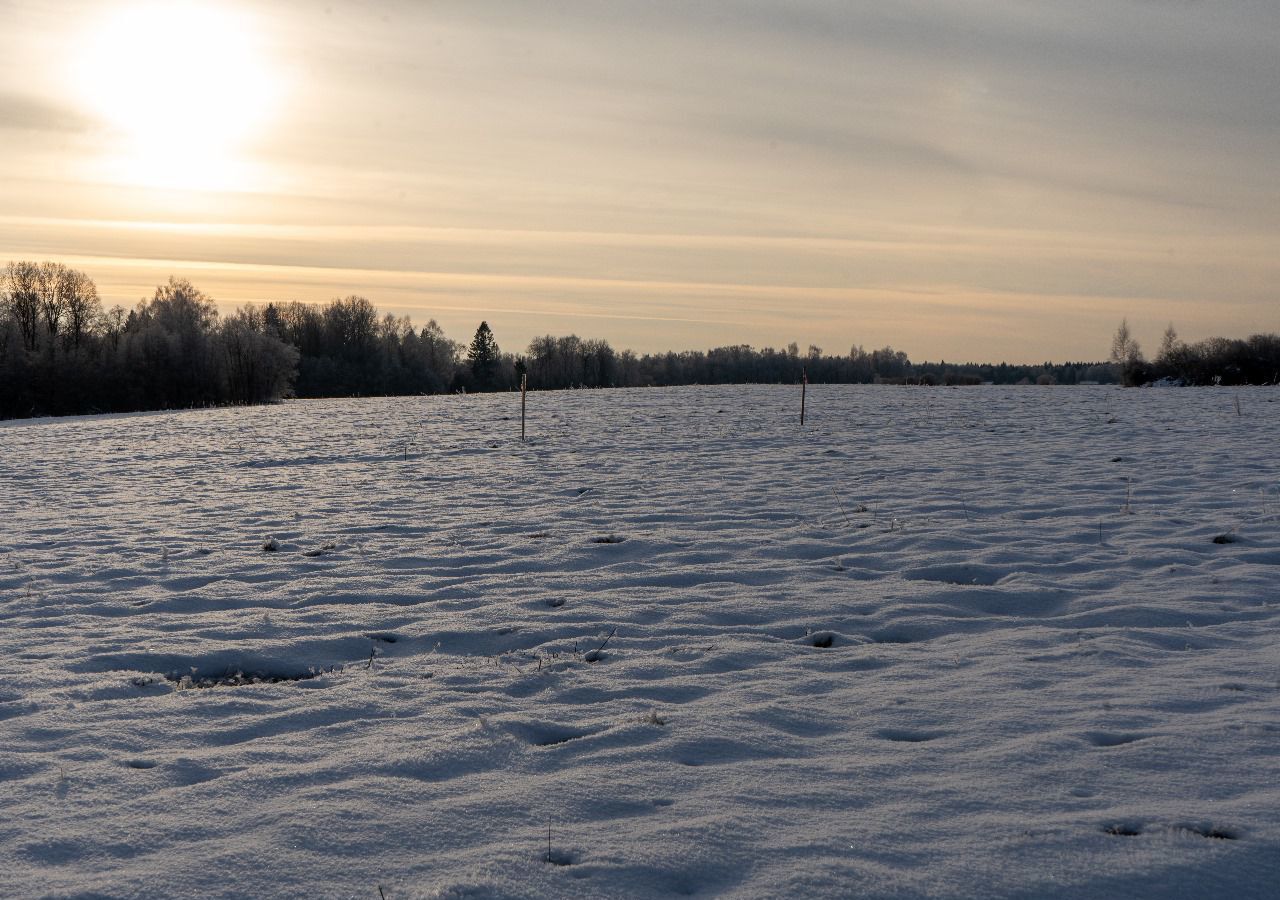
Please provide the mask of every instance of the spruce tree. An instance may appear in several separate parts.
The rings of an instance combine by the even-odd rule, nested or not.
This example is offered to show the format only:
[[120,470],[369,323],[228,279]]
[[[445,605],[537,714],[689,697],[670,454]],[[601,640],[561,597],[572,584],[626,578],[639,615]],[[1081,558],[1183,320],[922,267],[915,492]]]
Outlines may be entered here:
[[490,389],[493,385],[500,357],[500,350],[486,321],[482,321],[476,331],[468,350],[467,358],[477,389]]

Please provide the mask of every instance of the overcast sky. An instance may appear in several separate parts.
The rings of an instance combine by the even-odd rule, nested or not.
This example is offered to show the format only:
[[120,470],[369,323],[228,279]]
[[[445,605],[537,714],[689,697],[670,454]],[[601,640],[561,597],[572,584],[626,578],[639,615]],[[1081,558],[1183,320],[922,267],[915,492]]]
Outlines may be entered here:
[[[816,343],[829,352],[891,344],[916,359],[1037,361],[1104,358],[1117,323],[1126,316],[1150,350],[1171,321],[1186,339],[1280,329],[1280,11],[1272,0],[966,0],[955,2],[832,0],[557,0],[190,3],[191,16],[120,38],[119,22],[144,22],[158,8],[145,3],[0,1],[7,51],[0,55],[0,259],[58,259],[87,271],[109,303],[133,304],[172,273],[189,278],[224,304],[365,294],[383,310],[437,320],[458,340],[487,318],[504,349],[519,350],[536,334],[572,332],[640,350]],[[176,85],[184,94],[111,98]],[[180,33],[203,15],[223,24]]]

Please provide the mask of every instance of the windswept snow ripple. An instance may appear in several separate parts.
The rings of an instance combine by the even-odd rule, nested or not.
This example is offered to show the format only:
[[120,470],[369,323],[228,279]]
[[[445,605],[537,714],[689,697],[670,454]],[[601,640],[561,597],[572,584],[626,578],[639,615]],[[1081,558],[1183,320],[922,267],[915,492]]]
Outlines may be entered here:
[[1274,896],[1280,881],[1280,396],[1273,390],[811,387],[805,429],[791,387],[531,393],[528,443],[519,442],[512,395],[293,402],[273,407],[0,423],[0,879],[4,895],[150,897],[499,897],[1030,897]]

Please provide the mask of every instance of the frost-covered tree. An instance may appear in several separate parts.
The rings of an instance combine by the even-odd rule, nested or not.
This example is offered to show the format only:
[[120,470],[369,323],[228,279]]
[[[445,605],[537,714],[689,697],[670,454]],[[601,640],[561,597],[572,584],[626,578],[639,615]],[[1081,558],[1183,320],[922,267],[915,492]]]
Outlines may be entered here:
[[1125,318],[1113,337],[1110,356],[1111,362],[1117,367],[1123,384],[1130,386],[1143,383],[1146,375],[1146,368],[1139,343],[1132,335]]
[[1121,365],[1134,359],[1141,359],[1140,345],[1132,335],[1126,319],[1122,319],[1121,323],[1113,337],[1110,355],[1111,362]]
[[1164,332],[1159,350],[1154,363],[1156,377],[1175,380],[1185,383],[1189,380],[1190,374],[1189,368],[1190,358],[1187,345],[1179,339],[1174,327],[1171,323]]
[[166,330],[181,335],[192,335],[204,333],[213,327],[217,318],[217,308],[214,300],[185,279],[170,277],[168,283],[156,288],[152,300],[139,306],[140,314],[150,318]]
[[217,337],[217,344],[221,352],[221,367],[225,401],[242,404],[267,402],[288,395],[296,375],[299,356],[297,349],[280,340],[274,333],[268,330],[260,315],[256,316],[249,310],[242,310],[221,323]]
[[427,379],[426,388],[434,392],[446,390],[453,377],[461,351],[461,344],[447,337],[435,319],[431,319],[418,333],[418,346]]
[[1181,345],[1178,335],[1172,323],[1166,329],[1163,335],[1159,351],[1157,355],[1157,360],[1171,357]]

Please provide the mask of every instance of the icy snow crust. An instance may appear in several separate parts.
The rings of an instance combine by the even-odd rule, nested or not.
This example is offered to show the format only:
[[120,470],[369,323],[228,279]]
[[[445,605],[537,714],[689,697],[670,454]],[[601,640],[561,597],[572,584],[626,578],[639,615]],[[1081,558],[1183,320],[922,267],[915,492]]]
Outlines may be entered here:
[[1276,464],[1280,395],[1274,390],[812,387],[803,431],[792,387],[532,393],[528,444],[518,441],[518,398],[513,395],[301,402],[276,407],[9,423],[0,427],[0,893],[6,896],[237,897],[535,897],[1273,897],[1280,896],[1280,489]]

